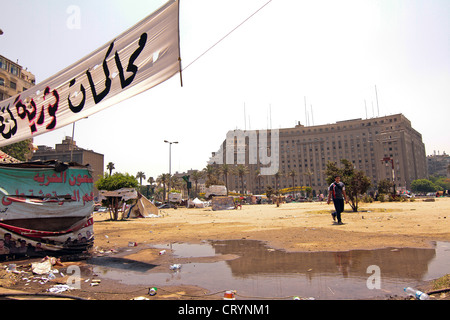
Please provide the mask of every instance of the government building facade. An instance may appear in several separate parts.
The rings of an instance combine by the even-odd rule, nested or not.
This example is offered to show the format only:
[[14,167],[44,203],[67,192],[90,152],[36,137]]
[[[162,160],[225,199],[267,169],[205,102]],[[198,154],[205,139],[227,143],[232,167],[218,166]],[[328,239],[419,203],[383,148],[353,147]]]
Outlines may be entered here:
[[[240,177],[233,175],[228,177],[228,186],[230,191],[257,194],[264,193],[266,185],[279,189],[302,186],[311,187],[316,194],[326,193],[327,186],[325,173],[327,162],[335,162],[340,167],[340,159],[346,159],[352,162],[355,169],[363,171],[371,180],[373,189],[377,186],[378,181],[385,179],[394,180],[397,190],[409,189],[413,180],[428,177],[426,152],[421,134],[413,128],[410,121],[402,114],[397,114],[388,116],[366,119],[357,119],[342,121],[331,124],[311,126],[304,126],[299,123],[294,128],[285,128],[274,130],[256,130],[244,131],[236,130],[234,136],[231,130],[220,147],[219,152],[214,153],[208,163],[219,166],[223,163],[233,166],[243,164],[249,169],[244,178],[244,190],[242,190]],[[278,156],[271,161],[278,169],[279,175],[276,180],[274,173],[261,175],[262,170],[267,164],[261,156],[261,147],[267,148],[267,155]],[[234,148],[234,155],[231,160],[226,158],[227,148]],[[277,137],[277,142],[272,139],[275,133]],[[288,176],[294,170],[294,177]]]

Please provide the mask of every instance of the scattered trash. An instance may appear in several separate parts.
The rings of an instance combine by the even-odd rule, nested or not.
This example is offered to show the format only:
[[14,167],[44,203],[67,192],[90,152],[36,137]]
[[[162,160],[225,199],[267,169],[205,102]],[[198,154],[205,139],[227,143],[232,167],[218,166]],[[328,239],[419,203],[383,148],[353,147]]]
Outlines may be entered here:
[[427,300],[429,299],[429,295],[419,290],[414,289],[410,287],[408,287],[404,288],[404,290],[407,294],[414,297],[418,300]]
[[17,265],[15,264],[9,264],[7,268],[7,271],[10,272],[17,272],[17,268],[16,270]]
[[229,290],[224,293],[224,298],[222,299],[227,300],[235,300],[235,295],[236,291],[234,291],[236,290],[232,291]]
[[312,297],[304,298],[298,296],[294,296],[293,299],[294,300],[314,300],[316,299]]
[[47,256],[41,260],[41,262],[32,263],[32,272],[36,274],[41,274],[39,275],[47,274],[51,272],[53,272],[51,267],[55,265],[62,266],[64,265],[59,261],[61,260],[54,257],[49,257]]
[[52,266],[50,260],[46,260],[42,262],[40,262],[32,263],[32,272],[35,274],[41,274],[39,275],[48,274],[51,270]]
[[138,297],[133,298],[130,300],[151,300],[147,298],[142,296],[140,296]]
[[66,291],[72,290],[75,288],[68,285],[67,285],[57,284],[59,285],[55,285],[47,290],[50,292],[53,293],[62,293]]
[[161,250],[159,253],[159,255],[164,255],[166,252],[166,250]]
[[152,296],[156,295],[157,291],[157,288],[155,287],[151,287],[153,288],[150,288],[148,293],[151,297]]
[[129,242],[128,245],[129,247],[133,247],[137,246],[137,242]]
[[180,264],[174,264],[170,266],[170,269],[173,270],[178,270],[182,267],[181,266]]

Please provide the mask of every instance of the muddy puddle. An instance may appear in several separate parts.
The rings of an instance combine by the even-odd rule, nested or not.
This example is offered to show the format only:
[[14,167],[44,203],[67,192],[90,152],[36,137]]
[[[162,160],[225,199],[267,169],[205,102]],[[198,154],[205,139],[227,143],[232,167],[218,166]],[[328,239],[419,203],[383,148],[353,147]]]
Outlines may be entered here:
[[[87,262],[99,277],[130,285],[154,287],[192,285],[204,288],[212,293],[227,290],[236,290],[236,299],[292,299],[296,296],[325,300],[330,299],[366,299],[385,298],[389,296],[405,296],[402,289],[407,286],[415,287],[426,281],[438,278],[450,272],[450,242],[433,242],[433,247],[429,249],[405,248],[389,248],[373,250],[354,250],[346,252],[289,252],[271,248],[261,241],[245,240],[229,240],[227,241],[206,241],[200,244],[174,243],[167,245],[140,246],[133,248],[127,248],[114,256],[90,258]],[[147,262],[143,259],[136,259],[142,252],[155,249],[159,251],[166,250],[165,254],[154,257]],[[173,271],[170,267],[178,263],[181,267]]]

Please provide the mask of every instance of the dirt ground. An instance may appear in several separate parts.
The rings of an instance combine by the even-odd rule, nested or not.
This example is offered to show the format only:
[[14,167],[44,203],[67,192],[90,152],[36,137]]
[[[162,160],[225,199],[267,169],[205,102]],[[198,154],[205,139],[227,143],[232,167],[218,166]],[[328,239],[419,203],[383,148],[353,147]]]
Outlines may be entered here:
[[134,219],[123,221],[109,221],[109,213],[96,213],[94,226],[96,246],[100,249],[107,249],[127,246],[130,241],[141,243],[196,242],[204,240],[246,239],[267,241],[271,246],[289,251],[346,251],[354,249],[373,249],[387,247],[430,247],[430,241],[439,240],[450,241],[450,198],[438,198],[433,202],[418,200],[411,202],[362,203],[357,213],[352,212],[350,206],[346,205],[345,211],[342,215],[343,225],[334,224],[331,215],[334,206],[325,202],[317,203],[297,203],[281,204],[280,208],[275,205],[244,205],[241,209],[225,211],[213,211],[209,208],[196,208],[160,209],[161,218]]
[[[213,211],[209,208],[195,208],[161,209],[159,218],[146,218],[110,221],[109,213],[94,213],[94,227],[95,237],[94,254],[119,254],[121,249],[129,247],[129,243],[136,243],[138,249],[135,253],[121,256],[134,260],[157,265],[170,258],[169,254],[160,256],[157,248],[152,249],[151,245],[174,243],[199,243],[205,240],[220,240],[245,239],[265,241],[271,247],[288,251],[345,251],[357,249],[375,249],[389,247],[402,248],[407,247],[424,248],[431,247],[431,241],[450,241],[450,198],[438,198],[434,201],[394,202],[360,204],[359,212],[352,212],[350,206],[346,204],[345,211],[342,215],[343,225],[338,225],[333,222],[331,215],[333,204],[319,203],[294,203],[277,205],[244,205],[242,209],[223,211]],[[106,300],[115,299],[119,300],[130,299],[140,296],[149,298],[148,289],[124,285],[113,281],[102,281],[98,287],[89,285],[98,275],[82,272],[82,290],[74,290],[69,293],[80,298]],[[220,296],[209,296],[207,290],[192,286],[159,288],[158,294],[150,298],[155,300],[186,299],[210,299],[220,299]],[[30,292],[44,292],[46,287],[35,282],[25,284],[19,278],[16,282],[7,286],[0,293],[10,289]],[[71,264],[83,267],[84,261],[64,263],[63,273]],[[65,279],[58,278],[49,283],[64,283]],[[234,257],[221,257],[225,259]]]

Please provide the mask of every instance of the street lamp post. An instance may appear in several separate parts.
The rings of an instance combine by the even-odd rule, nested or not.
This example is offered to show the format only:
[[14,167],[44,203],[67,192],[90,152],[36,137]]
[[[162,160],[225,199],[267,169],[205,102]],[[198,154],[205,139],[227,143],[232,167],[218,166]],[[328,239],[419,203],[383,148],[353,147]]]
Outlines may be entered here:
[[169,174],[168,189],[168,193],[167,202],[169,203],[170,188],[171,172],[171,145],[174,144],[178,144],[178,142],[176,141],[172,142],[167,140],[164,140],[165,143],[169,143]]
[[396,193],[395,182],[395,176],[394,163],[394,159],[391,157],[386,157],[381,160],[383,162],[388,166],[388,162],[391,162],[392,172],[393,191],[394,197]]

